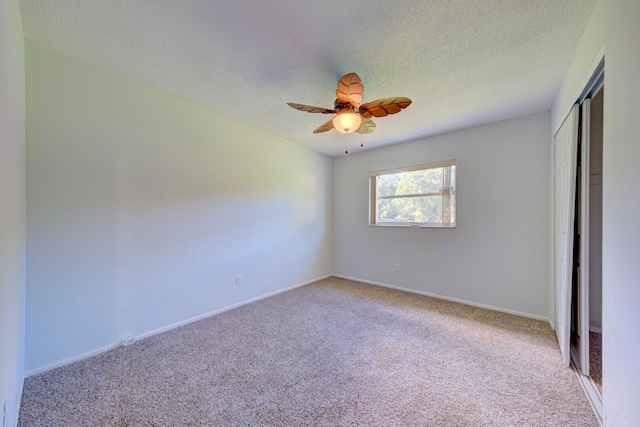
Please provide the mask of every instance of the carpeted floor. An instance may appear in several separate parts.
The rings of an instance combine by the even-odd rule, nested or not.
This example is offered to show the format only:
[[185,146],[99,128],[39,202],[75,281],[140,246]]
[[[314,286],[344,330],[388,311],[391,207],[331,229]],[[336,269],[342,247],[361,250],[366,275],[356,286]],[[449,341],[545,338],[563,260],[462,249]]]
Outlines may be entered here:
[[598,390],[602,396],[602,335],[599,333],[589,332],[589,339],[590,349],[589,353],[590,363],[590,376],[598,388]]
[[280,294],[64,367],[26,379],[18,426],[513,426],[599,426],[573,371],[562,366],[555,336],[547,323],[355,282],[332,278]]

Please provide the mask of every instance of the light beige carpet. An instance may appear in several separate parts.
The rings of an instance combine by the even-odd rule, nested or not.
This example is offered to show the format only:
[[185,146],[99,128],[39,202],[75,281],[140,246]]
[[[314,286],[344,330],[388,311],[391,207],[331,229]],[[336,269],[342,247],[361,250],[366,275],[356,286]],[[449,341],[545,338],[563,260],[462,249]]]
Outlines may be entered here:
[[555,337],[547,323],[335,278],[331,278],[262,300],[92,358],[26,379],[19,426],[32,426],[599,426],[572,370],[563,367]]
[[599,333],[589,332],[589,336],[590,350],[589,354],[590,362],[590,375],[597,387],[602,396],[602,335]]

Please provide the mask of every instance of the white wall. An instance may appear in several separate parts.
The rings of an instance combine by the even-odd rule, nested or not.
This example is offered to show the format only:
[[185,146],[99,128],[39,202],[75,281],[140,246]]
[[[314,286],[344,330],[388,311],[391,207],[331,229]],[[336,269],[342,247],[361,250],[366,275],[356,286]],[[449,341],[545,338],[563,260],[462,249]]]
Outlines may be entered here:
[[24,314],[25,212],[25,105],[24,42],[20,15],[17,0],[0,0],[0,424],[13,427],[17,422],[22,389],[24,366]]
[[603,407],[606,426],[640,426],[640,408],[638,404],[640,393],[640,364],[637,356],[640,352],[640,335],[637,328],[640,322],[640,193],[640,130],[638,118],[640,114],[640,13],[640,3],[636,0],[599,0],[554,104],[552,127],[557,127],[584,84],[598,58],[598,52],[605,50],[604,138],[603,145],[603,319]]
[[[549,113],[541,113],[524,117],[450,133],[334,159],[334,267],[337,274],[465,301],[543,318],[548,318],[547,287],[549,271],[548,249],[549,245],[549,144]],[[368,172],[457,158],[457,229],[368,227]],[[394,273],[394,263],[400,264],[400,273]]]
[[[139,336],[200,315],[330,274],[332,270],[331,246],[331,159],[289,142],[120,77],[26,43],[27,114],[27,280],[26,367],[29,374],[108,348],[124,338]],[[244,285],[234,287],[235,274],[244,275]]]

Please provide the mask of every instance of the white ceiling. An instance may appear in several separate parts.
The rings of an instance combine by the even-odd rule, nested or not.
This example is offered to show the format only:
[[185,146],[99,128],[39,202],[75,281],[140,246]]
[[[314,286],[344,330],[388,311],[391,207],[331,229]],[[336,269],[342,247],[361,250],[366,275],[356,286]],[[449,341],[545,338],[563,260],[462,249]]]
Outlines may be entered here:
[[[373,134],[363,136],[366,149],[550,109],[596,0],[272,0],[20,0],[25,39],[135,80],[299,144],[332,156],[344,154],[345,136],[334,131],[314,135],[311,130],[328,120],[328,116],[295,111],[285,104],[292,102],[332,108],[338,79],[349,71],[359,73],[365,88],[364,101],[401,95],[411,98],[414,104],[396,115],[375,119],[378,126]],[[351,152],[359,151],[360,135],[349,135]]]

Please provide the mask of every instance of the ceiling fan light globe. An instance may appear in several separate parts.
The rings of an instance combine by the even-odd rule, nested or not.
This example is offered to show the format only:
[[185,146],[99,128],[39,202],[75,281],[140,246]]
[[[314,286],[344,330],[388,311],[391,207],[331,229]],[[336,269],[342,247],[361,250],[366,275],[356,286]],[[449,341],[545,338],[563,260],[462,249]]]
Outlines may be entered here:
[[335,129],[342,133],[349,133],[354,132],[358,130],[362,123],[362,117],[351,110],[347,109],[338,112],[333,119],[333,124]]

